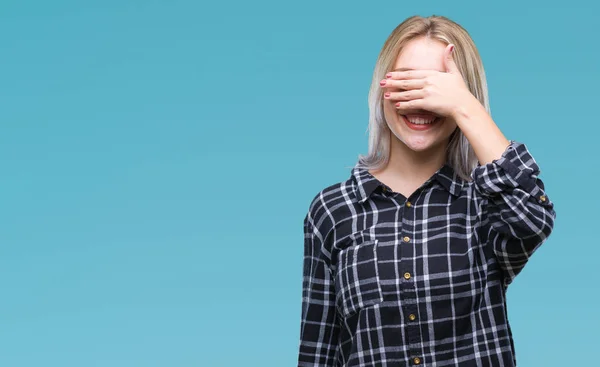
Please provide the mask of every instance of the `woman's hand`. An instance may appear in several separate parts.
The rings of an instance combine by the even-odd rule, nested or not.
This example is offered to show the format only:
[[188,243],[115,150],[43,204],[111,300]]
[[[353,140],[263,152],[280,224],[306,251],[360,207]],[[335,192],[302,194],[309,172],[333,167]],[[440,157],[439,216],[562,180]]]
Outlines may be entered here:
[[[384,95],[385,99],[396,101],[395,106],[400,111],[412,111],[425,110],[439,116],[455,118],[460,107],[473,106],[473,102],[480,103],[469,91],[452,57],[453,45],[448,45],[444,52],[444,62],[447,72],[442,72],[434,70],[419,70],[397,71],[391,72],[386,75],[386,79],[382,80],[380,84],[383,88],[389,88]],[[396,91],[400,88],[404,91]]]
[[[396,108],[402,111],[427,111],[439,116],[452,118],[470,143],[479,161],[483,165],[499,158],[508,146],[509,142],[500,130],[484,107],[468,89],[452,57],[451,53],[453,46],[449,45],[445,50],[443,55],[446,72],[442,72],[434,70],[415,70],[392,72],[382,82],[381,87],[390,88],[383,97],[393,101],[398,101]],[[404,90],[397,93],[396,89]]]

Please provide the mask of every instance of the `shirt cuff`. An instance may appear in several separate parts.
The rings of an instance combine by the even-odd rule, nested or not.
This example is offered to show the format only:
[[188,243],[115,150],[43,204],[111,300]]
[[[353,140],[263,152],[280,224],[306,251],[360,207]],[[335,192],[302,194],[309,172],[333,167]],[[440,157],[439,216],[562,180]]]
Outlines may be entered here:
[[540,172],[539,167],[525,145],[525,144],[510,139],[510,144],[499,158],[487,164],[477,166],[472,172],[471,177],[478,190],[482,195],[490,197],[495,196],[503,192],[509,192],[516,188],[520,188],[530,194],[536,196],[541,189],[537,184],[537,177]]

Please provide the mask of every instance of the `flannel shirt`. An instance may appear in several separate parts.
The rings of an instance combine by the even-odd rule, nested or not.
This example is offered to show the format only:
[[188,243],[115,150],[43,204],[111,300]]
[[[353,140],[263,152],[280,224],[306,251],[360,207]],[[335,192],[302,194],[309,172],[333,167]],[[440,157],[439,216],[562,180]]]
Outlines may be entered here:
[[524,144],[510,140],[510,144],[499,159],[473,169],[470,181],[461,179],[447,163],[406,199],[356,164],[347,180],[327,187],[315,196],[304,219],[304,246],[301,317],[298,367],[406,366],[492,366],[505,367],[516,366],[516,354],[506,306],[506,289],[524,267],[532,255],[551,233],[555,218],[554,204],[546,194],[538,165]]

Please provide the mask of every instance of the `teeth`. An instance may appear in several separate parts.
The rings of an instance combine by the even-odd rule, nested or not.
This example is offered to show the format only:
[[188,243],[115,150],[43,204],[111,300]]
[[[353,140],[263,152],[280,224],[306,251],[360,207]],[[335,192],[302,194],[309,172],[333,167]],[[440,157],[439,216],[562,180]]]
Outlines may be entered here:
[[435,122],[435,118],[426,118],[428,119],[421,117],[414,117],[408,118],[407,116],[408,121],[414,124],[420,124],[418,125],[425,124],[431,124],[434,120]]

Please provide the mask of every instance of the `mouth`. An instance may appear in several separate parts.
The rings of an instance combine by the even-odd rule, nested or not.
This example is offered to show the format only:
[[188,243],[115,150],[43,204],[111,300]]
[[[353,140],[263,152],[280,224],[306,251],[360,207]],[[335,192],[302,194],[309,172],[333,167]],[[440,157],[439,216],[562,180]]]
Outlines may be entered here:
[[399,115],[409,128],[420,131],[428,130],[436,126],[441,122],[442,118],[433,115],[427,114],[420,114],[418,115],[414,114],[409,115]]

